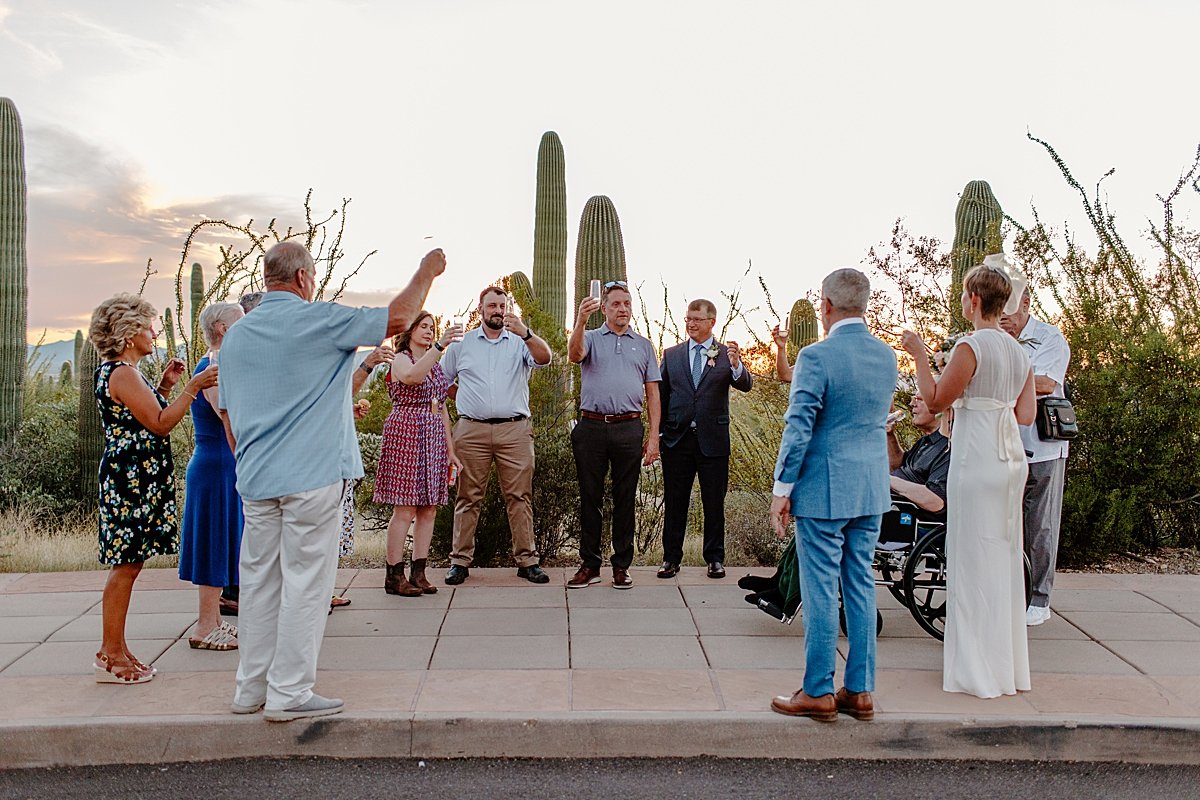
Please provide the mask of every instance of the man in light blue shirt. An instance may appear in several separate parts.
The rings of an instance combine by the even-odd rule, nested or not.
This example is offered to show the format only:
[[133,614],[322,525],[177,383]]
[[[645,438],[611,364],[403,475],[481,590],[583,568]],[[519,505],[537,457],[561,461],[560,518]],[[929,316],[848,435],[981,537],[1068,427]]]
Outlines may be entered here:
[[459,585],[468,577],[475,546],[475,533],[491,467],[495,462],[501,491],[505,499],[512,538],[512,552],[520,576],[534,583],[547,583],[550,577],[541,569],[533,532],[532,497],[534,454],[528,383],[533,368],[549,365],[552,354],[548,344],[529,329],[512,311],[510,297],[501,287],[489,286],[480,293],[481,327],[466,333],[462,341],[449,347],[440,364],[448,380],[458,384],[455,402],[459,417],[453,432],[455,454],[463,465],[458,480],[455,504],[451,564],[445,580],[448,585]]
[[316,286],[315,266],[308,250],[294,241],[274,245],[264,257],[265,296],[255,312],[229,328],[220,353],[219,406],[227,412],[235,442],[238,490],[243,500],[245,522],[240,559],[239,643],[240,659],[232,711],[247,714],[264,707],[267,720],[280,721],[339,713],[343,702],[313,694],[317,660],[335,579],[341,518],[340,507],[347,481],[364,475],[350,406],[355,351],[402,331],[420,309],[433,280],[445,270],[445,257],[439,249],[427,254],[409,285],[385,308],[351,309],[331,303],[312,303]]

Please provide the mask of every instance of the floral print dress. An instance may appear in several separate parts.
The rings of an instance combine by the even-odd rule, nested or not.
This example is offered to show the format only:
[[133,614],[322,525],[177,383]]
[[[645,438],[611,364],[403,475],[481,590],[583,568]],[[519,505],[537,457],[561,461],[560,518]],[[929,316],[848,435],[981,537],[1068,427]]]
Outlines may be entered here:
[[[109,393],[109,382],[114,369],[129,365],[122,362],[104,362],[95,371],[95,394],[105,435],[105,448],[99,468],[99,562],[108,566],[143,562],[153,555],[178,553],[179,539],[172,456],[169,438],[155,435],[138,422],[127,407],[114,401]],[[161,407],[168,406],[166,399],[155,393]]]

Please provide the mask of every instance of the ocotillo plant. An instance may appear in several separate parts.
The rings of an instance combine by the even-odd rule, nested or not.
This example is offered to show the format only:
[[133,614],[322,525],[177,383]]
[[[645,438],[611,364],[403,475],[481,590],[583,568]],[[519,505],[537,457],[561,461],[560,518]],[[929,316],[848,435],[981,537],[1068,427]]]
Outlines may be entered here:
[[538,151],[533,264],[533,289],[543,310],[561,325],[564,319],[567,301],[566,292],[567,218],[564,151],[558,135],[551,130],[543,134]]
[[806,299],[801,298],[794,303],[789,316],[788,347],[788,361],[793,364],[800,350],[818,340],[817,321],[815,310],[811,302]]
[[970,325],[962,315],[958,300],[962,291],[963,280],[970,269],[981,263],[985,255],[1002,252],[1001,227],[1003,212],[988,183],[981,180],[973,180],[966,185],[960,197],[955,214],[955,235],[952,252],[952,281],[950,289],[951,332],[970,330]]
[[0,98],[0,443],[8,443],[20,425],[23,406],[23,386],[26,369],[27,342],[26,337],[27,281],[26,221],[27,196],[22,126],[16,107],[9,98]]
[[77,369],[79,389],[79,401],[77,419],[77,429],[80,455],[78,483],[80,499],[89,505],[95,505],[98,499],[98,469],[104,446],[104,437],[95,394],[95,371],[99,364],[98,352],[90,341],[85,341],[80,349],[80,359]]
[[[614,205],[607,196],[594,196],[588,200],[582,212],[577,241],[575,267],[575,299],[572,314],[577,313],[579,305],[588,294],[591,280],[598,279],[603,283],[614,280],[627,281],[626,261],[620,222]],[[587,324],[588,329],[598,328],[604,318],[597,313],[592,315]]]

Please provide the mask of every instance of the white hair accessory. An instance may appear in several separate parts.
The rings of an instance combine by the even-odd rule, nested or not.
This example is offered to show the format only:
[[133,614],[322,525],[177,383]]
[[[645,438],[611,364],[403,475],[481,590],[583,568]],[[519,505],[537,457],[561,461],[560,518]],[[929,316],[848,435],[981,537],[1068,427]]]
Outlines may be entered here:
[[1000,273],[1009,281],[1011,290],[1003,311],[1005,315],[1015,314],[1019,309],[1023,295],[1028,285],[1028,281],[1020,271],[1008,261],[1003,252],[986,256],[981,263],[983,267]]

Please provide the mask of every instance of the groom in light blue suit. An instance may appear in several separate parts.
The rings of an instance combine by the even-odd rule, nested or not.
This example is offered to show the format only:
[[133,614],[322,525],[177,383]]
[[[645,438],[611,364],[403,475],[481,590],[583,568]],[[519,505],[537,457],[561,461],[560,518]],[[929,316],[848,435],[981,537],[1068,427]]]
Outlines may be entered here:
[[[801,350],[797,361],[775,474],[771,522],[782,540],[790,517],[795,516],[805,639],[806,662],[802,688],[790,697],[774,697],[771,708],[780,713],[833,723],[841,711],[857,719],[872,719],[875,663],[876,610],[872,563],[882,515],[891,507],[885,423],[897,381],[897,361],[892,349],[869,333],[863,319],[871,291],[866,275],[850,268],[836,270],[823,280],[821,312],[826,338]],[[834,695],[839,582],[844,604],[849,648],[843,688]]]

